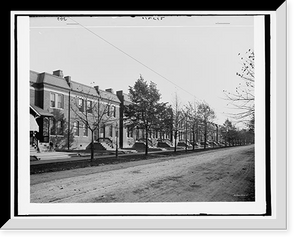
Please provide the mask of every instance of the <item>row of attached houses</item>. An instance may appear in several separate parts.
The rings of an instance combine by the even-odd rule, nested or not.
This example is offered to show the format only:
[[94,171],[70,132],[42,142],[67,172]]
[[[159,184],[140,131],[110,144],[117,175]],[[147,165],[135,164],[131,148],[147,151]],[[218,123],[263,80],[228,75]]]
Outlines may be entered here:
[[[101,90],[98,86],[89,86],[73,81],[70,76],[64,76],[62,70],[57,70],[50,74],[45,72],[41,73],[30,71],[30,109],[31,127],[30,138],[31,144],[38,142],[41,147],[51,144],[57,147],[63,147],[67,149],[85,149],[91,141],[92,135],[95,141],[101,139],[107,139],[113,143],[116,143],[118,138],[123,138],[118,144],[122,147],[129,147],[128,143],[131,139],[123,124],[120,124],[120,115],[123,111],[123,105],[129,102],[129,97],[121,91],[114,93],[112,89]],[[97,121],[97,119],[101,120],[101,126],[93,131],[87,126],[92,126],[93,121]],[[94,115],[95,111],[97,111],[98,115]]]
[[[49,145],[55,148],[74,149],[86,149],[89,145],[93,137],[94,141],[101,141],[113,147],[117,144],[121,148],[131,147],[137,140],[142,140],[146,137],[144,131],[139,129],[129,129],[124,121],[124,107],[130,104],[130,96],[121,90],[114,93],[112,89],[101,90],[98,86],[88,86],[72,80],[70,76],[64,76],[62,70],[56,70],[51,74],[44,72],[40,73],[30,70],[30,144],[36,147],[49,149]],[[169,139],[172,143],[172,132],[152,131],[149,137],[155,139]],[[185,140],[185,135],[192,142],[192,134],[187,134],[183,130],[179,132],[179,140]],[[94,123],[102,124],[95,129],[90,129]]]

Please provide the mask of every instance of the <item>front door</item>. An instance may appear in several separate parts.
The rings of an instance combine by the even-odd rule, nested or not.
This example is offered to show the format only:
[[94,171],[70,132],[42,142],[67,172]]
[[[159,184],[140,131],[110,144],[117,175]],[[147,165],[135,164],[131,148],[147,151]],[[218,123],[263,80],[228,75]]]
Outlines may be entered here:
[[98,141],[99,137],[99,129],[96,129],[94,132],[94,141]]
[[37,122],[39,126],[39,131],[36,136],[40,142],[43,142],[48,143],[49,141],[49,131],[50,125],[49,118],[47,117],[42,116],[38,118],[37,117]]
[[100,138],[105,138],[105,125],[103,125],[100,129]]
[[48,143],[49,141],[49,137],[50,133],[49,135],[50,131],[49,130],[50,126],[50,122],[48,117],[43,117],[43,141],[41,142],[45,142]]

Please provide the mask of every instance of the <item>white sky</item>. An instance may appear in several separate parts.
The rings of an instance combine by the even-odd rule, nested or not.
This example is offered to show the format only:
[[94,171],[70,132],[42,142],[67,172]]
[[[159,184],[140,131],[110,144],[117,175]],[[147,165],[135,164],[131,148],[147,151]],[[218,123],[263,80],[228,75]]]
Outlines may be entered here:
[[[191,17],[183,16],[166,16],[161,20],[145,19],[141,17],[122,17],[71,17],[64,21],[58,21],[56,17],[42,17],[30,19],[30,69],[34,71],[51,73],[58,69],[63,70],[65,76],[71,76],[74,81],[94,86],[98,84],[101,89],[111,88],[115,91],[120,90],[128,93],[128,85],[133,86],[140,74],[147,80],[155,82],[162,95],[162,100],[173,104],[176,91],[182,104],[196,100],[204,100],[215,110],[217,117],[215,122],[222,124],[229,114],[235,111],[228,108],[223,90],[234,91],[241,80],[235,75],[241,68],[241,61],[237,53],[244,54],[249,48],[254,49],[254,16],[195,16]],[[164,77],[180,87],[177,87],[162,77]],[[129,55],[137,60],[132,59]]]

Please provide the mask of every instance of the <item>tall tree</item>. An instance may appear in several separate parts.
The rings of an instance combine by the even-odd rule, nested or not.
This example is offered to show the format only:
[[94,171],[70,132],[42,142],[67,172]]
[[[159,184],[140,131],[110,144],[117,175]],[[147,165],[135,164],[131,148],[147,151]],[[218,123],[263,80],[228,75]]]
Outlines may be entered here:
[[209,124],[216,118],[214,110],[206,103],[204,101],[203,103],[199,103],[197,106],[197,111],[199,115],[201,123],[200,121],[200,125],[202,128],[201,130],[203,134],[204,140],[204,149],[206,149],[206,145],[209,131]]
[[137,128],[145,130],[146,140],[145,153],[147,156],[148,152],[148,136],[151,129],[156,127],[159,123],[160,119],[160,115],[164,108],[166,104],[160,102],[161,95],[158,90],[155,83],[150,81],[149,85],[140,74],[140,78],[135,82],[134,86],[129,86],[129,93],[132,103],[126,107],[125,112],[125,118],[128,122],[131,127]]
[[155,127],[157,129],[155,130],[161,131],[169,136],[172,143],[173,124],[173,115],[172,108],[171,106],[166,104],[167,103],[161,103],[160,107],[159,105],[158,108],[158,122]]
[[172,108],[172,117],[174,138],[174,152],[176,152],[177,148],[177,140],[179,131],[181,128],[180,123],[181,125],[181,121],[183,118],[183,114],[181,110],[181,106],[177,93],[175,95],[174,102]]
[[241,78],[241,82],[239,84],[236,88],[234,92],[229,92],[225,90],[223,91],[232,108],[237,110],[237,112],[232,114],[232,118],[244,123],[248,124],[251,120],[254,115],[254,98],[255,70],[255,58],[253,50],[249,49],[244,55],[238,54],[241,60],[242,64],[241,71],[236,73],[237,76]]
[[191,130],[193,139],[192,146],[194,151],[195,147],[195,143],[196,143],[195,139],[196,131],[200,123],[201,115],[204,115],[198,112],[200,112],[199,107],[202,104],[198,103],[195,103],[193,104],[189,102],[188,103],[185,107],[189,126]]
[[229,146],[233,146],[237,135],[235,126],[232,123],[229,119],[226,119],[224,123],[221,132],[224,139],[225,137],[225,142],[226,146],[229,145]]

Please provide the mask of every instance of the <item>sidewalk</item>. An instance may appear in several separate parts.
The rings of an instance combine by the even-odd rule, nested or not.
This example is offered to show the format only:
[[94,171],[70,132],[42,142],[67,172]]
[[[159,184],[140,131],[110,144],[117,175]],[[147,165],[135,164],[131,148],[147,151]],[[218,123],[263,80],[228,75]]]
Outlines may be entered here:
[[42,160],[30,161],[30,174],[44,173],[49,172],[60,171],[86,167],[95,166],[106,164],[124,163],[138,160],[153,159],[161,157],[178,156],[185,155],[183,157],[193,155],[194,153],[205,152],[210,153],[217,149],[225,150],[232,147],[220,147],[216,148],[209,148],[204,150],[203,148],[195,148],[194,151],[190,149],[186,152],[184,148],[178,148],[176,153],[174,153],[174,150],[150,151],[148,152],[148,156],[145,156],[145,152],[143,151],[132,153],[122,153],[122,150],[118,155],[117,159],[115,153],[111,154],[99,154],[95,153],[93,162],[90,159],[90,154],[85,152],[85,156],[76,155],[76,153],[64,152],[54,152],[55,153],[62,153],[58,156],[53,156],[53,151],[50,155],[52,155],[49,160],[45,158]]
[[[70,162],[89,161],[90,159],[90,155],[91,154],[87,153],[81,155],[75,152],[47,152],[49,153],[39,160],[34,161],[30,161],[30,165],[36,165],[47,164],[65,162]],[[144,151],[140,152],[130,152],[127,150],[121,151],[119,149],[119,153],[118,156],[120,157],[133,156],[144,155],[145,153]],[[94,157],[95,161],[96,159],[100,159],[111,158],[116,157],[115,153],[113,154],[104,154],[100,155],[95,152]],[[174,150],[163,150],[159,151],[149,151],[148,154],[153,154],[166,153],[164,154],[174,153]],[[178,148],[176,151],[181,152],[186,150],[183,148]],[[201,151],[204,149],[202,148],[196,148],[195,151]],[[60,153],[60,155],[56,155],[56,156],[52,155],[55,153]],[[112,153],[115,151],[110,151],[108,152]],[[188,151],[192,151],[190,148]],[[123,153],[126,151],[128,153]],[[37,156],[40,157],[42,156]]]
[[65,158],[70,158],[72,156],[77,156],[77,153],[75,152],[59,152],[54,151],[50,152],[43,152],[37,153],[39,152],[30,153],[31,156],[35,156],[41,160],[47,160]]
[[[41,160],[30,161],[30,165],[34,165],[45,164],[53,163],[79,161],[90,160],[90,153],[67,152],[66,152],[45,152],[41,153],[35,154],[33,155],[36,156]],[[115,157],[117,155],[113,154],[107,154],[108,153],[112,153],[115,151],[109,151],[105,154],[101,154],[101,156],[99,153],[95,152],[94,159]],[[142,153],[134,152],[124,153],[123,151],[119,151],[118,157],[119,156],[124,156],[137,154],[141,154]]]

